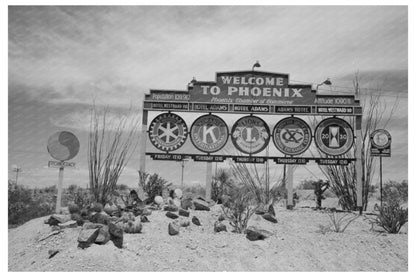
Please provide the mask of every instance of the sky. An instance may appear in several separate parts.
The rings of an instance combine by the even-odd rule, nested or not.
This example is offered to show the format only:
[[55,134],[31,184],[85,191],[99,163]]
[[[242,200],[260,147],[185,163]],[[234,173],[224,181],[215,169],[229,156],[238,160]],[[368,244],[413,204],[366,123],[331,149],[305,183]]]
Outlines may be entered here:
[[[108,107],[114,120],[125,114],[131,118],[139,116],[144,94],[151,89],[170,89],[183,90],[193,77],[201,81],[214,81],[215,72],[249,70],[257,59],[261,65],[260,71],[290,73],[290,82],[317,84],[329,77],[334,85],[318,87],[321,93],[350,93],[353,76],[358,71],[365,96],[382,93],[382,101],[390,108],[397,101],[398,106],[387,128],[393,136],[392,157],[383,159],[383,180],[407,180],[408,168],[408,12],[406,6],[197,6],[63,7],[41,7],[9,6],[8,13],[8,143],[9,179],[16,179],[11,166],[16,165],[23,169],[18,178],[20,184],[41,187],[55,185],[58,179],[58,170],[47,166],[51,158],[46,149],[49,136],[58,131],[67,130],[77,135],[81,145],[79,154],[72,160],[77,167],[65,170],[64,185],[76,184],[84,186],[88,183],[87,157],[86,159],[90,113],[94,101],[97,108]],[[149,172],[156,172],[176,185],[180,185],[180,162],[156,162],[147,157],[145,166]],[[184,183],[190,186],[205,182],[205,163],[186,162]],[[137,148],[118,182],[134,187],[138,181],[139,156]],[[306,178],[324,178],[313,162],[306,167],[298,167],[295,171],[295,184]],[[281,176],[282,166],[272,165],[272,177]],[[230,127],[240,116],[222,116]],[[263,117],[272,129],[279,118]],[[189,140],[179,152],[194,151]],[[189,128],[196,116],[183,115]],[[158,114],[150,113],[149,122]],[[156,150],[149,145],[147,151]],[[374,183],[379,179],[376,172]],[[231,151],[228,144],[225,151]]]

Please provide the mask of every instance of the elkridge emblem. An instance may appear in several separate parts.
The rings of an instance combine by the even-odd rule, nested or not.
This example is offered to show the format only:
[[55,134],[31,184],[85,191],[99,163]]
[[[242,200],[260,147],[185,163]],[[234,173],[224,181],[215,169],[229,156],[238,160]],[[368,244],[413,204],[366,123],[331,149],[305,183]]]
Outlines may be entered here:
[[200,117],[195,121],[191,127],[191,141],[198,150],[209,153],[216,152],[223,148],[226,144],[228,139],[228,128],[226,124],[222,119],[217,116],[213,115],[205,115]]
[[155,147],[163,151],[173,151],[179,149],[185,142],[187,138],[188,132],[187,126],[183,119],[177,115],[172,113],[163,113],[158,116],[151,122],[149,130],[149,136],[150,140]]
[[235,147],[240,151],[247,154],[255,154],[260,152],[268,145],[270,138],[270,133],[268,125],[260,118],[253,116],[247,116],[240,119],[233,125],[232,130],[232,141]]
[[311,130],[305,121],[299,118],[293,117],[285,118],[278,122],[273,131],[273,141],[279,151],[287,155],[298,155],[306,151],[309,147],[312,141],[312,134]]
[[352,129],[350,125],[345,121],[339,118],[327,118],[319,123],[315,131],[315,141],[318,148],[319,149],[326,154],[335,156],[337,155],[341,155],[349,151],[352,146],[354,141],[354,137]]

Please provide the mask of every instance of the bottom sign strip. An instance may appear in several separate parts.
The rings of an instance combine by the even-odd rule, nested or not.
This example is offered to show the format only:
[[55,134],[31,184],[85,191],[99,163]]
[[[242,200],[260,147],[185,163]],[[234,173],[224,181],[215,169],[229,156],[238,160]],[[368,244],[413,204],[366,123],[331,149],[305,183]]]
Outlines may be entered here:
[[263,163],[269,160],[273,160],[277,164],[295,164],[302,165],[306,164],[310,161],[315,161],[319,165],[347,165],[356,160],[355,158],[326,158],[304,157],[296,157],[256,156],[248,156],[226,155],[217,155],[183,154],[159,153],[146,153],[146,155],[150,155],[153,160],[177,161],[181,161],[187,159],[191,159],[196,162],[223,162],[228,158],[232,160],[237,163]]

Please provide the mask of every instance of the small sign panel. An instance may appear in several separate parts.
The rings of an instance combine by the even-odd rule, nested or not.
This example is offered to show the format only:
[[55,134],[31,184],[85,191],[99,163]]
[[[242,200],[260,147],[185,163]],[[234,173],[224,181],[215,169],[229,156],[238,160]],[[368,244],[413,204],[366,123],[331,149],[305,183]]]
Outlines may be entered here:
[[227,156],[208,155],[192,155],[192,159],[196,162],[223,162],[225,159],[226,161]]
[[191,127],[191,141],[195,147],[199,150],[203,152],[210,153],[216,152],[223,148],[227,144],[229,134],[227,125],[220,117],[213,115],[204,115],[195,120]]
[[50,155],[57,160],[62,161],[69,160],[73,158],[77,155],[79,151],[80,145],[78,138],[72,133],[67,131],[60,131],[62,132],[57,132],[50,136],[48,140],[47,149]]
[[310,159],[306,158],[294,158],[283,157],[279,158],[274,158],[275,163],[278,164],[303,164],[303,165],[308,163]]
[[349,124],[345,121],[339,118],[328,118],[320,122],[316,128],[315,133],[315,141],[318,148],[320,150],[328,155],[336,156],[341,155],[349,151],[353,144],[354,140],[353,130]]
[[370,151],[371,156],[375,156],[390,157],[391,155],[391,136],[389,132],[383,129],[378,129],[371,133],[370,138],[371,142],[371,146]]
[[312,132],[310,128],[306,122],[299,118],[295,117],[287,117],[278,122],[275,127],[272,135],[274,143],[278,150],[284,154],[293,156],[294,155],[298,155],[306,151],[309,147],[312,141]]
[[72,168],[75,167],[75,163],[73,162],[56,161],[49,161],[48,163],[48,167],[53,168],[70,167]]
[[152,144],[157,148],[163,151],[173,151],[179,149],[185,142],[187,138],[188,133],[188,129],[186,124],[184,120],[179,116],[175,114],[171,113],[164,113],[159,115],[151,122],[149,130],[149,137]]
[[265,149],[269,142],[270,138],[270,131],[268,126],[261,118],[253,116],[248,116],[241,118],[233,125],[231,133],[232,137],[232,141],[235,147],[240,151],[247,154],[255,154],[260,152]]

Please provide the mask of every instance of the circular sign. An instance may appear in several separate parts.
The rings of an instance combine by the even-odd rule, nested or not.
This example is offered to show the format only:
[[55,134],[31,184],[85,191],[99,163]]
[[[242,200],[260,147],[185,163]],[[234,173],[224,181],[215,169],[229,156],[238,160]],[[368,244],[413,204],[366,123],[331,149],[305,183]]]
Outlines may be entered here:
[[47,147],[47,149],[50,155],[57,160],[63,161],[69,160],[73,158],[78,154],[80,146],[78,138],[72,133],[67,131],[61,131],[55,133],[49,137]]
[[255,154],[262,151],[268,144],[270,139],[270,133],[268,125],[260,118],[253,116],[247,116],[242,118],[241,118],[233,125],[231,133],[232,133],[232,141],[235,147],[240,151],[247,154]]
[[389,146],[391,143],[391,136],[389,132],[383,129],[378,129],[371,133],[370,137],[372,145],[376,147],[381,149],[389,147]]
[[288,117],[279,121],[275,127],[273,131],[273,141],[279,151],[287,155],[298,155],[306,151],[309,147],[312,141],[312,133],[310,128],[306,122],[299,118],[293,117]]
[[345,121],[339,118],[328,118],[320,122],[317,127],[315,131],[315,141],[318,148],[323,152],[329,155],[341,155],[349,151],[353,144],[354,140],[353,130],[349,124]]
[[179,149],[185,142],[187,138],[188,132],[187,126],[183,119],[177,115],[172,113],[164,113],[159,115],[151,122],[149,132],[149,137],[153,145],[157,148],[163,151],[173,151]]
[[228,139],[228,128],[226,124],[220,117],[213,115],[204,115],[200,117],[192,124],[190,134],[191,132],[191,140],[194,146],[201,151],[204,152],[210,153],[218,151],[223,148],[226,144]]

